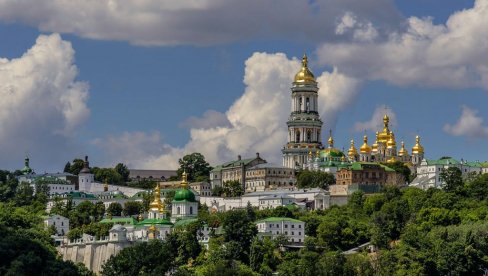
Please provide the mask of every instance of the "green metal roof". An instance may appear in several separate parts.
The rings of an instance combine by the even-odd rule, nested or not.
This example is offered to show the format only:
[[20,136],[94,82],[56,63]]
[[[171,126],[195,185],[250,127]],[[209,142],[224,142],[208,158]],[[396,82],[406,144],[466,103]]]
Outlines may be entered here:
[[288,222],[296,222],[294,223],[300,222],[304,222],[299,220],[286,217],[271,217],[263,219],[262,219],[255,222],[255,223],[270,222],[283,222],[281,221]]
[[185,201],[192,202],[196,202],[195,196],[193,192],[191,190],[187,189],[179,189],[175,194],[173,201],[174,202],[180,202]]
[[460,162],[455,159],[451,158],[445,158],[447,159],[431,160],[425,160],[427,161],[427,165],[456,165],[461,164]]
[[137,223],[136,226],[140,226],[155,225],[173,225],[169,220],[165,219],[145,219],[142,221]]
[[75,199],[83,198],[88,199],[97,199],[95,195],[88,193],[81,192],[77,191],[74,191],[67,193],[67,196],[72,198]]
[[234,160],[217,166],[211,171],[213,172],[217,172],[223,170],[221,169],[236,167],[240,166],[241,164],[246,165],[247,165],[256,159],[257,158],[250,158],[248,159]]
[[101,220],[100,223],[106,223],[123,224],[129,224],[134,225],[138,223],[137,220],[131,217],[125,217],[123,218],[106,218]]

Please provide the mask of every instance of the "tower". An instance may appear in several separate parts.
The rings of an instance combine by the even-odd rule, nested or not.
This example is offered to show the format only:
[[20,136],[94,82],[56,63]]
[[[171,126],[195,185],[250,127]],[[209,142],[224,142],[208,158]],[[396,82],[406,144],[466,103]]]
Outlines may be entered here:
[[412,157],[412,163],[414,166],[418,166],[421,162],[424,157],[424,149],[422,145],[420,143],[420,136],[417,135],[416,138],[416,142],[414,146],[412,148],[412,154],[411,159]]
[[305,54],[302,59],[302,66],[300,70],[295,76],[291,89],[292,95],[292,102],[290,118],[287,122],[288,130],[288,139],[286,144],[282,150],[283,156],[283,166],[291,168],[302,168],[303,164],[307,162],[309,151],[314,155],[322,148],[321,135],[322,122],[318,113],[318,88],[317,83],[313,74],[308,67],[308,59]]
[[181,187],[175,194],[174,198],[172,202],[172,212],[171,219],[174,223],[178,219],[185,219],[196,218],[198,214],[198,202],[196,201],[194,193],[188,188],[187,174],[183,171],[182,178]]
[[360,148],[360,161],[363,162],[370,162],[371,160],[371,153],[372,149],[371,148],[368,144],[368,139],[366,135],[364,135],[363,140],[363,144]]
[[78,182],[79,188],[78,190],[86,192],[90,192],[91,190],[91,185],[94,181],[94,176],[91,172],[89,168],[89,165],[88,156],[85,156],[85,161],[84,161],[82,170],[79,173],[78,178]]

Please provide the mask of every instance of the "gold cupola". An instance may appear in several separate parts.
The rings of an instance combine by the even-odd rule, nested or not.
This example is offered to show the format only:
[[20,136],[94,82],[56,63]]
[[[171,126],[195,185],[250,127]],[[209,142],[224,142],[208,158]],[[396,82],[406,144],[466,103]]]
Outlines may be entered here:
[[387,148],[396,148],[396,143],[394,134],[391,130],[389,133],[389,138],[387,142]]
[[404,141],[401,141],[401,148],[398,153],[398,156],[402,157],[404,156],[408,156],[408,152],[405,148]]
[[416,143],[412,148],[412,154],[422,154],[424,153],[424,149],[422,145],[420,143],[420,136],[417,135],[416,138]]
[[372,150],[370,146],[368,144],[368,139],[366,135],[364,135],[363,140],[363,144],[360,148],[360,153],[365,154],[369,154]]
[[383,121],[384,125],[383,130],[378,136],[378,142],[387,143],[390,138],[390,133],[391,133],[389,129],[389,117],[386,113],[383,118]]
[[354,144],[354,140],[351,140],[350,145],[350,147],[348,151],[348,156],[352,158],[353,158],[357,155],[357,151]]
[[162,209],[164,210],[164,207],[161,200],[160,195],[160,188],[159,183],[157,183],[155,188],[153,194],[154,197],[152,202],[150,204],[150,209],[154,211],[158,211]]
[[302,67],[300,71],[295,75],[294,82],[297,83],[316,83],[315,77],[314,77],[313,73],[309,70],[308,65],[308,58],[306,54],[305,53],[302,59]]
[[332,136],[332,132],[330,129],[329,133],[328,144],[329,148],[333,148],[334,144],[334,140]]
[[371,150],[373,154],[376,154],[378,151],[378,142],[379,132],[376,132],[376,137],[375,141],[372,145]]

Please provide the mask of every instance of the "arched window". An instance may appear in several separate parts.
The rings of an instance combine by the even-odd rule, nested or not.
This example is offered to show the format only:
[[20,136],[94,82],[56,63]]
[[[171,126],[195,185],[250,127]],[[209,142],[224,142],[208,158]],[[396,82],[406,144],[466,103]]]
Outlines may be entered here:
[[307,142],[310,143],[311,141],[311,131],[308,131],[307,134]]
[[180,207],[177,207],[177,213],[179,216],[180,212]]
[[306,101],[306,112],[309,112],[310,110],[310,100],[307,96]]
[[296,138],[295,142],[300,142],[300,131],[297,131],[296,134]]
[[193,213],[193,208],[191,205],[189,211],[191,216]]

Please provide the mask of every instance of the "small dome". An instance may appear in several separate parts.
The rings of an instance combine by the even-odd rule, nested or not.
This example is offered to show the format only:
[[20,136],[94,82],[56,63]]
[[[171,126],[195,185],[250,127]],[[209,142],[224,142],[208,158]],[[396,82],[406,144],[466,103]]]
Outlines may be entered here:
[[306,55],[304,55],[302,59],[302,67],[300,71],[295,75],[294,82],[301,83],[315,83],[316,81],[314,76],[313,73],[309,70],[308,65],[308,59]]
[[357,151],[354,144],[354,140],[351,140],[351,145],[348,151],[348,155],[349,157],[353,157],[357,155]]
[[424,149],[422,145],[421,147],[420,140],[420,138],[417,134],[416,139],[416,143],[413,147],[412,150],[412,154],[422,154],[424,153]]
[[363,144],[360,148],[360,153],[365,154],[370,153],[371,151],[371,149],[369,145],[368,144],[368,139],[366,135],[364,135],[363,140],[364,143]]
[[389,136],[390,136],[387,142],[387,148],[396,148],[396,143],[394,133],[391,131],[390,130]]
[[405,148],[404,142],[402,140],[401,144],[401,148],[398,153],[398,156],[402,157],[404,156],[408,156],[408,152]]
[[175,201],[186,201],[195,202],[195,196],[193,192],[188,189],[180,189],[175,193],[174,200]]

